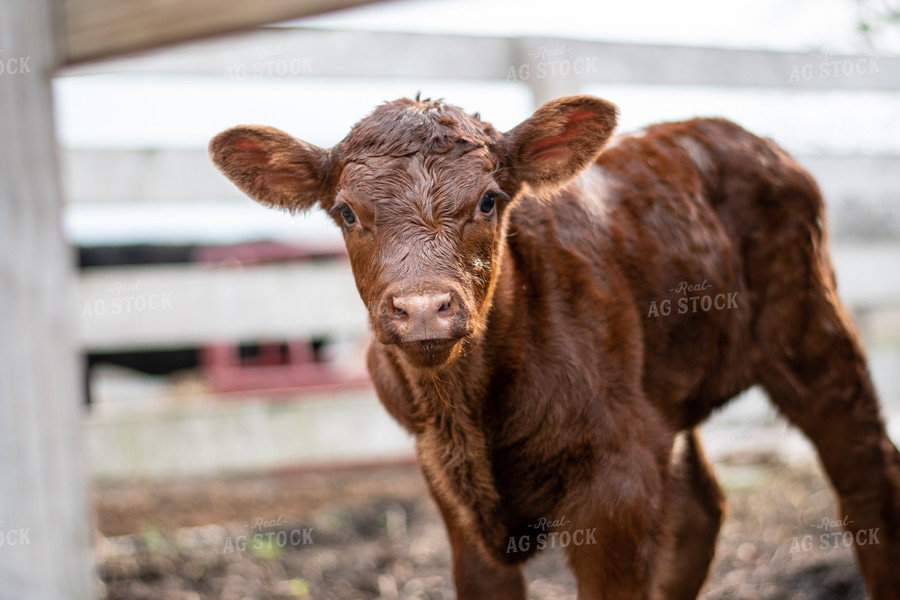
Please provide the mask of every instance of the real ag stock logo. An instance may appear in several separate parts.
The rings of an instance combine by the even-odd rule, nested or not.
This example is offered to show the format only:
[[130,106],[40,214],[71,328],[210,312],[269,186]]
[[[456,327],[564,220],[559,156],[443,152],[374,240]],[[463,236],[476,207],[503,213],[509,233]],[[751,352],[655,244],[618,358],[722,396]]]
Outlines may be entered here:
[[845,54],[838,50],[832,49],[823,49],[813,54],[819,60],[817,65],[813,62],[792,66],[789,83],[807,82],[816,79],[822,80],[879,74],[881,72],[878,65],[879,56],[875,55],[871,56],[855,57]]
[[258,46],[252,50],[251,55],[253,62],[236,64],[226,67],[225,80],[233,80],[260,79],[260,78],[294,76],[313,73],[312,57],[292,57],[287,47],[282,43]]
[[[288,546],[292,547],[310,545],[314,543],[312,535],[313,528],[294,528],[288,529],[280,528],[287,523],[281,515],[277,519],[269,520],[258,518],[247,524],[247,528],[253,533],[247,535],[229,536],[225,538],[222,553],[237,552],[242,552],[248,549],[258,553],[263,551],[280,550]],[[274,528],[278,530],[270,530]]]
[[596,56],[568,58],[567,56],[571,51],[564,43],[558,46],[541,46],[533,52],[527,53],[531,61],[517,66],[509,65],[507,76],[507,81],[526,81],[530,79],[540,79],[556,77],[579,76],[597,73]]
[[5,49],[0,49],[0,76],[11,75],[18,75],[31,73],[29,64],[30,57],[7,57],[6,54]]
[[597,528],[559,529],[571,524],[564,514],[560,519],[552,520],[542,517],[528,527],[537,531],[538,533],[509,537],[506,553],[528,552],[531,548],[533,538],[536,550],[542,550],[546,548],[564,548],[572,545],[577,546],[597,544],[596,535]]
[[82,308],[82,317],[98,317],[106,315],[115,315],[172,309],[172,291],[159,292],[147,290],[147,285],[139,279],[133,282],[126,282],[118,281],[110,285],[103,290],[103,297],[84,300]]
[[845,516],[843,520],[833,520],[826,517],[816,524],[816,528],[823,532],[817,535],[808,535],[793,538],[791,544],[789,553],[808,552],[816,548],[822,551],[826,551],[842,547],[850,548],[854,546],[879,545],[880,541],[878,535],[880,528],[859,529],[854,532],[847,528],[854,522],[849,520],[849,516]]
[[737,298],[738,292],[711,293],[702,293],[714,287],[705,279],[700,283],[690,283],[683,281],[668,291],[681,296],[673,302],[671,299],[651,300],[646,317],[670,316],[674,312],[680,315],[691,313],[737,309],[738,307]]
[[0,520],[0,548],[26,545],[30,544],[30,528],[9,528],[3,526],[4,522]]

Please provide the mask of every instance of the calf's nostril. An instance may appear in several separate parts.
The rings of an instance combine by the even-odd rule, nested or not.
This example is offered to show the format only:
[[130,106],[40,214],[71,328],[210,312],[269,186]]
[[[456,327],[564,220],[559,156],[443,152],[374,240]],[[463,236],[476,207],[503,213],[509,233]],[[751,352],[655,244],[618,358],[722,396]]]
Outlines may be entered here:
[[395,299],[390,302],[390,312],[392,316],[403,317],[407,315],[406,311],[402,303],[399,299]]

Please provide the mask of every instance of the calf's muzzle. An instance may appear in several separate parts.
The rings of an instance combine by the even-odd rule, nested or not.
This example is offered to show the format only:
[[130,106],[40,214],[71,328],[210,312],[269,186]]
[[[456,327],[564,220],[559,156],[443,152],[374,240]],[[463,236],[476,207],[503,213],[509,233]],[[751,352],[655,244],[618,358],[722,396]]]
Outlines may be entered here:
[[466,335],[466,312],[462,306],[458,294],[452,291],[442,291],[438,292],[423,292],[403,294],[388,294],[386,302],[388,327],[400,343],[420,342],[458,339]]

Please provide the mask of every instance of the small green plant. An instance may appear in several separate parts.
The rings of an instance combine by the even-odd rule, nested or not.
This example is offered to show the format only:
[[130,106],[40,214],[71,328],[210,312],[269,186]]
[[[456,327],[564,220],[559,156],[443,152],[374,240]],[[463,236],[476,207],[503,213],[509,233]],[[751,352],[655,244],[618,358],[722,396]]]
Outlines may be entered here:
[[254,556],[263,560],[272,561],[277,561],[283,556],[283,550],[274,540],[273,536],[259,536],[251,546],[251,550]]
[[141,528],[140,539],[142,544],[147,551],[153,554],[159,553],[169,549],[171,545],[164,535],[154,526],[145,526]]

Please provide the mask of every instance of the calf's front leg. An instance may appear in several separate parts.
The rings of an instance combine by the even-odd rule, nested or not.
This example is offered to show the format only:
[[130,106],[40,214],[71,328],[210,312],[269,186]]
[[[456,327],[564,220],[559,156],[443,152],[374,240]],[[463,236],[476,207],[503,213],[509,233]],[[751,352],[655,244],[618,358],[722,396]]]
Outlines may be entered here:
[[621,455],[607,455],[594,483],[585,494],[571,498],[565,514],[573,517],[569,526],[572,532],[580,529],[595,532],[591,537],[584,536],[585,543],[568,545],[567,552],[577,583],[577,600],[648,600],[653,597],[654,576],[664,558],[662,550],[670,537],[665,489],[666,478],[656,458],[640,444],[634,444]]
[[461,527],[458,519],[453,510],[442,500],[432,493],[446,525],[452,549],[454,579],[458,600],[526,600],[525,582],[520,568],[516,566],[503,565],[487,557],[476,541]]
[[654,574],[658,598],[666,600],[695,600],[708,577],[710,565],[714,556],[718,534],[724,517],[725,501],[724,495],[716,480],[712,467],[705,457],[697,429],[680,433],[683,444],[673,450],[671,489],[668,496],[672,505],[670,512],[670,522],[673,527],[671,537],[667,538],[661,563]]

